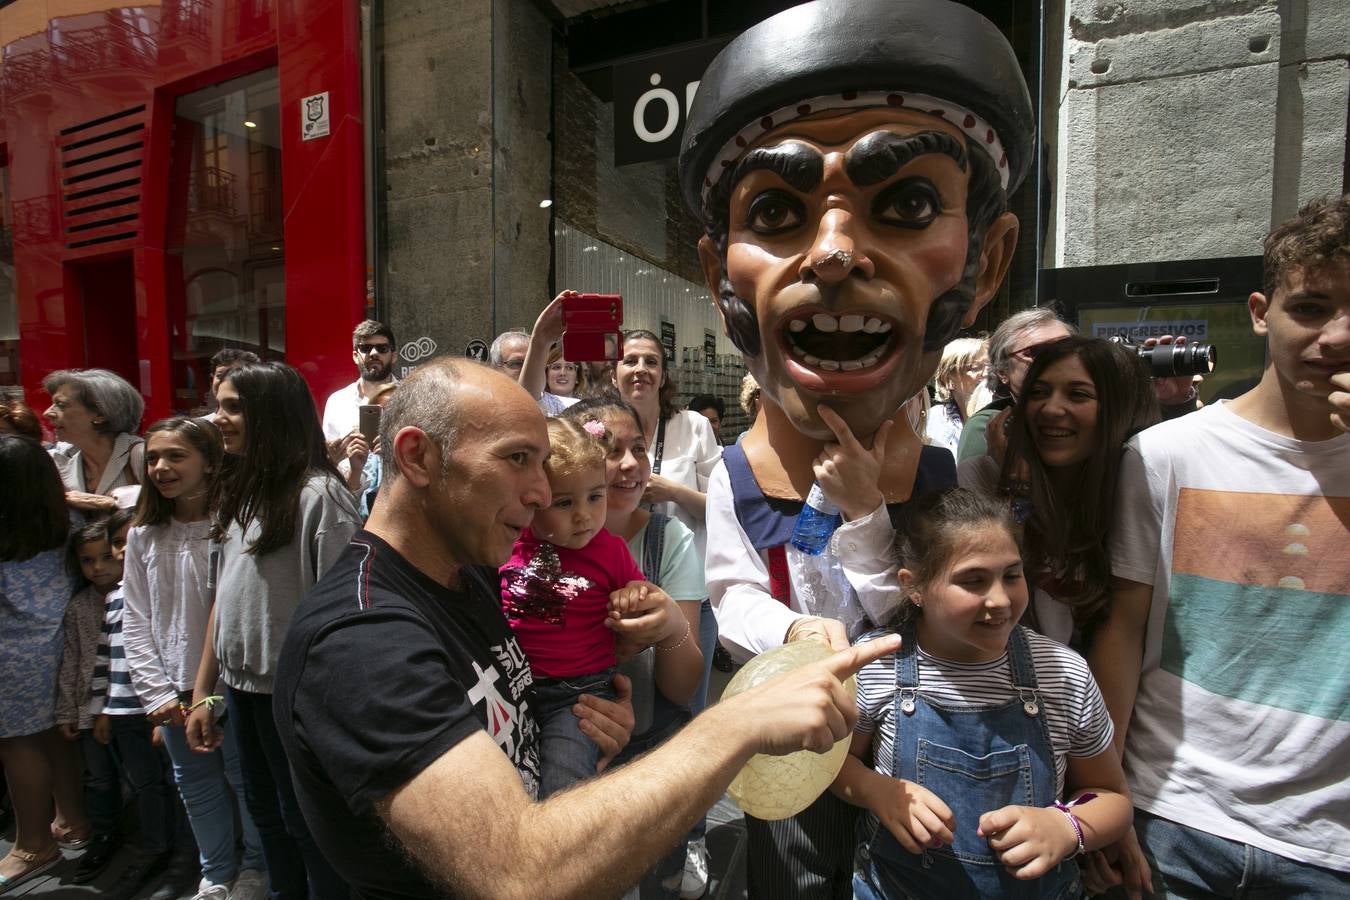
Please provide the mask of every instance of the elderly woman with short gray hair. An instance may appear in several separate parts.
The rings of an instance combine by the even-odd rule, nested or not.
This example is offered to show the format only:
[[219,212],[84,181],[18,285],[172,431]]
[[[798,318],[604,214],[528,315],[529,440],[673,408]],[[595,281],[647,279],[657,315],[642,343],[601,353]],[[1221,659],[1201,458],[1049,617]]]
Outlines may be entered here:
[[[55,432],[58,443],[50,452],[65,485],[67,504],[88,514],[105,513],[120,505],[114,493],[117,489],[139,486],[144,472],[144,441],[136,433],[145,406],[140,393],[121,376],[103,369],[67,369],[53,372],[43,379],[43,388],[52,398],[52,403],[43,415]],[[130,505],[135,500],[126,492],[121,505]]]

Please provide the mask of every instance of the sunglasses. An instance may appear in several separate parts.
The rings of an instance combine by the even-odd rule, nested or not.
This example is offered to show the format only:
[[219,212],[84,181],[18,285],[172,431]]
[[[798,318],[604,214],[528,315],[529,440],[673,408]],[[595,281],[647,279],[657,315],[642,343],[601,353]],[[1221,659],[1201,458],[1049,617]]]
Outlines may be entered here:
[[360,344],[355,348],[361,355],[367,355],[373,352],[382,355],[390,353],[393,347],[388,343],[381,343],[377,344]]

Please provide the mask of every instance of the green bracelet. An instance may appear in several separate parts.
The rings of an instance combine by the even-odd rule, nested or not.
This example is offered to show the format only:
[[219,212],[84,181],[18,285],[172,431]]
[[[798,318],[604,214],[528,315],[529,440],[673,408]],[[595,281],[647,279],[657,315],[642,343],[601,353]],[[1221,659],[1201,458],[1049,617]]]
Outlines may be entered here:
[[213,711],[216,705],[223,703],[225,698],[220,695],[210,695],[186,707],[186,711],[190,713],[197,708],[204,705],[210,710]]

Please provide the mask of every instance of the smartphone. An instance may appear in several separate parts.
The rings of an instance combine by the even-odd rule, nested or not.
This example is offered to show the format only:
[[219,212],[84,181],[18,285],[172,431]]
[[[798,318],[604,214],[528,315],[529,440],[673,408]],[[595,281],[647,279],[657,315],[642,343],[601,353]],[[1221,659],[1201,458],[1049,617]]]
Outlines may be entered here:
[[620,331],[623,319],[623,300],[620,294],[583,294],[563,299],[563,358],[569,362],[614,361],[618,359],[621,344]]
[[359,430],[368,445],[372,447],[378,435],[381,419],[382,407],[374,404],[364,404],[359,407]]

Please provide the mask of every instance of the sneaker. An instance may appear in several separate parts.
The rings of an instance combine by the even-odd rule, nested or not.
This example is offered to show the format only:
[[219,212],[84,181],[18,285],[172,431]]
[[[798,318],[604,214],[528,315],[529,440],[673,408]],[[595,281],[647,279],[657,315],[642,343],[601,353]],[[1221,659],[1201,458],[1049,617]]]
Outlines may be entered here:
[[101,833],[93,836],[83,853],[72,879],[75,884],[84,884],[94,881],[106,869],[122,843],[120,835],[113,833]]
[[230,896],[230,900],[267,900],[269,893],[269,883],[267,873],[254,869],[243,869],[234,883]]
[[203,879],[199,884],[197,893],[192,896],[191,900],[230,900],[231,894],[230,887],[225,884],[215,884],[208,882]]
[[709,864],[705,838],[700,838],[689,843],[679,895],[682,900],[697,900],[705,895],[709,880]]

